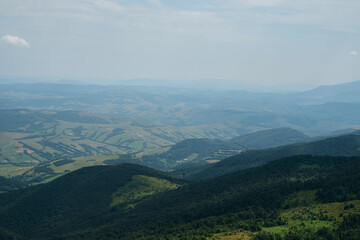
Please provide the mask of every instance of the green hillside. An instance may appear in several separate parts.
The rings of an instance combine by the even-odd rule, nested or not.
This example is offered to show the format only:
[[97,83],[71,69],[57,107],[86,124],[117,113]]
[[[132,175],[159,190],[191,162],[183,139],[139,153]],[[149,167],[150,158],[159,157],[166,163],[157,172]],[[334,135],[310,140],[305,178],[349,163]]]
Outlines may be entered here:
[[[159,189],[174,189],[181,183],[165,175],[147,168],[129,164],[114,167],[100,166],[81,169],[57,179],[47,184],[18,191],[0,195],[0,220],[2,237],[10,239],[62,239],[238,239],[312,239],[358,239],[360,231],[360,184],[360,159],[355,157],[336,157],[301,155],[273,161],[262,166],[183,186],[176,190],[168,191],[147,198],[146,192],[155,192]],[[131,196],[132,188],[135,192]]]
[[276,128],[278,129],[263,130],[253,133],[242,135],[231,139],[231,143],[232,142],[242,145],[250,149],[262,149],[274,147],[296,143],[303,142],[311,140],[311,138],[304,134],[299,131],[289,128]]
[[294,155],[307,154],[316,155],[339,156],[360,156],[360,135],[346,135],[308,143],[300,143],[282,146],[274,148],[258,150],[249,150],[223,160],[215,164],[186,170],[178,172],[179,176],[184,175],[187,180],[199,180],[213,177],[252,167],[258,166],[273,160]]
[[[9,228],[14,235],[23,236],[27,238],[38,238],[48,231],[54,232],[52,234],[60,234],[74,230],[89,223],[93,224],[104,216],[111,213],[115,208],[126,210],[145,200],[150,198],[155,194],[171,190],[176,188],[184,183],[172,178],[165,174],[149,168],[128,164],[118,166],[100,166],[84,168],[73,172],[55,180],[48,184],[32,187],[0,195],[0,220],[2,228]],[[47,225],[48,230],[45,230],[43,224]]]

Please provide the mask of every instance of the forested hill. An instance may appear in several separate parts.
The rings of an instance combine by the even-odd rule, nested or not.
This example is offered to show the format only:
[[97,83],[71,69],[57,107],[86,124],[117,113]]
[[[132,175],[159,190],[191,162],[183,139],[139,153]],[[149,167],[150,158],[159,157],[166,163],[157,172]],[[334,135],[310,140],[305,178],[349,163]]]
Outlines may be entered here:
[[309,141],[311,138],[301,132],[294,129],[288,128],[275,128],[277,129],[264,130],[239,136],[232,139],[231,138],[231,142],[239,144],[251,149],[262,149],[274,147],[301,142]]
[[183,172],[187,180],[198,180],[210,178],[243,169],[258,166],[270,161],[277,159],[294,155],[304,154],[336,156],[360,156],[360,135],[349,134],[351,135],[346,135],[308,143],[300,143],[282,146],[274,148],[259,150],[249,150],[223,160],[215,164],[207,166],[185,170]]
[[[138,185],[139,180],[133,176],[143,176],[142,182],[148,182],[153,178],[170,189],[175,189],[180,183],[153,170],[133,165],[124,165],[116,167],[92,167],[76,171],[47,184],[26,190],[0,195],[0,231],[4,239],[206,239],[222,232],[227,233],[245,234],[248,239],[265,227],[269,233],[275,233],[278,226],[285,230],[284,235],[294,232],[294,224],[305,227],[306,221],[294,220],[288,215],[300,207],[311,206],[315,209],[332,207],[332,212],[315,214],[312,216],[317,225],[326,226],[328,231],[335,236],[346,233],[351,226],[358,227],[360,221],[354,222],[346,228],[341,228],[344,219],[338,214],[351,217],[354,211],[359,211],[357,205],[360,194],[360,159],[355,157],[334,157],[301,155],[274,161],[260,167],[244,170],[231,174],[183,186],[176,190],[163,192],[148,198],[143,198],[138,202],[134,201],[120,202],[130,196],[137,195],[140,188],[132,195],[129,191]],[[300,239],[308,239],[303,234],[317,233],[314,229],[302,232],[298,232]],[[120,192],[130,193],[119,197],[118,204],[113,204],[112,199]],[[352,201],[351,211],[344,211],[345,201]],[[330,204],[341,203],[340,208]]]
[[211,163],[217,162],[224,159],[234,155],[246,149],[245,147],[239,144],[219,139],[199,138],[191,138],[179,142],[173,145],[166,151],[162,153],[144,156],[141,160],[144,162],[148,162],[157,163],[163,165],[158,167],[160,170],[179,169],[204,165]]
[[[68,174],[55,180],[50,183],[2,194],[0,196],[0,234],[0,239],[8,235],[15,237],[20,237],[36,239],[46,235],[53,236],[75,230],[81,226],[88,226],[95,223],[104,215],[108,214],[113,206],[122,209],[127,209],[133,207],[156,194],[174,189],[185,183],[172,178],[166,174],[143,166],[128,164],[115,166],[99,166],[83,168]],[[2,231],[2,228],[6,228],[10,230]]]
[[21,183],[17,182],[15,179],[11,179],[0,176],[0,193],[9,191],[10,190],[14,189],[21,186]]

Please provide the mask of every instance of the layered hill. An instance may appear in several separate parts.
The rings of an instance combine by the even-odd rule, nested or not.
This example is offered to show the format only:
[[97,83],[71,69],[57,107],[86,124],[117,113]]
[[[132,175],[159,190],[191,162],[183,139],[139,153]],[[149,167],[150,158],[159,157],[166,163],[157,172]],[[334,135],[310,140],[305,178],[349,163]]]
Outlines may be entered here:
[[310,137],[297,130],[289,128],[278,128],[276,129],[264,130],[239,136],[232,139],[231,138],[231,142],[237,143],[250,149],[261,149],[275,147],[283,145],[286,145],[294,143],[303,142],[311,140]]
[[201,138],[191,138],[179,142],[166,148],[158,149],[159,153],[149,152],[143,152],[139,154],[127,155],[122,156],[118,159],[105,161],[108,164],[118,164],[131,159],[143,164],[154,167],[158,169],[167,171],[177,169],[181,169],[189,167],[194,167],[214,163],[239,153],[245,149],[247,149],[239,144],[219,139]]
[[266,149],[256,150],[250,150],[242,152],[239,154],[223,160],[215,164],[182,171],[181,175],[185,175],[185,178],[189,180],[199,180],[218,176],[247,168],[258,166],[270,161],[289,156],[303,154],[337,156],[360,156],[360,135],[350,134],[307,143],[299,143]]
[[[0,195],[0,211],[1,237],[9,239],[168,239],[190,239],[223,238],[218,234],[232,235],[236,238],[249,239],[273,239],[275,238],[260,238],[263,234],[270,235],[280,234],[290,240],[290,234],[297,239],[310,239],[310,235],[321,237],[321,233],[331,234],[335,237],[352,233],[353,238],[339,238],[343,239],[356,239],[359,235],[351,230],[360,228],[360,222],[355,214],[360,211],[360,203],[359,199],[360,159],[355,157],[334,157],[302,155],[273,161],[263,166],[240,171],[227,175],[187,185],[172,191],[166,191],[152,196],[144,195],[149,192],[154,192],[153,188],[164,190],[175,189],[182,183],[156,171],[135,165],[122,165],[114,167],[101,166],[82,169],[64,176],[47,184],[18,191]],[[264,234],[261,229],[267,230]]]
[[[260,145],[271,144],[270,136],[277,136],[274,140],[275,144],[278,143],[277,139],[292,141],[287,133],[295,133],[292,135],[303,136],[303,134],[291,129],[273,129],[245,135],[243,139],[249,139],[245,146],[235,143],[218,139],[195,138],[182,141],[171,146],[157,149],[152,149],[134,154],[104,155],[97,155],[69,158],[62,158],[40,164],[28,170],[16,178],[26,184],[34,184],[47,182],[65,174],[83,167],[99,165],[116,165],[124,163],[133,163],[142,165],[165,171],[172,171],[179,178],[185,178],[189,180],[197,180],[208,177],[206,175],[199,177],[202,172],[213,166],[215,174],[227,173],[226,167],[221,165],[218,172],[216,173],[219,162],[220,161],[240,153],[241,159],[236,164],[231,163],[230,171],[236,171],[236,170],[258,165],[264,162],[286,156],[302,154],[307,154],[326,155],[330,150],[336,150],[331,154],[336,156],[347,155],[345,156],[358,155],[356,147],[343,141],[341,136],[337,141],[341,144],[345,143],[343,147],[336,148],[333,141],[322,140],[322,146],[318,147],[319,141],[310,142],[306,144],[302,143],[298,145],[289,145],[278,148],[265,149],[257,151],[246,151],[247,147],[252,146],[250,139]],[[303,138],[299,137],[297,140],[310,138]],[[269,136],[268,138],[262,138],[262,136]],[[353,147],[353,151],[349,150]],[[346,152],[347,148],[350,152]]]

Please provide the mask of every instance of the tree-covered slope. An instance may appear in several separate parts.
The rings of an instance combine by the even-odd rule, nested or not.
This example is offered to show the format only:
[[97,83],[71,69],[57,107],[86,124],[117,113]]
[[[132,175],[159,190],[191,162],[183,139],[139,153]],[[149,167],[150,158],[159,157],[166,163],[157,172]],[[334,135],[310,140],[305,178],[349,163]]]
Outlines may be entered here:
[[258,150],[249,150],[223,160],[215,164],[198,168],[190,169],[183,171],[187,180],[197,180],[209,178],[222,175],[228,173],[243,169],[261,165],[269,161],[289,156],[303,154],[338,156],[360,156],[360,135],[346,135],[308,143],[300,143],[282,146],[274,148]]
[[146,154],[138,158],[140,160],[145,164],[154,163],[151,165],[156,166],[155,164],[158,163],[157,168],[163,170],[169,170],[180,169],[199,166],[217,162],[231,156],[237,154],[246,148],[239,144],[226,141],[218,139],[200,138],[191,138],[179,142],[175,144],[170,147],[165,151],[159,154],[146,155]]
[[[322,205],[337,202],[341,202],[359,199],[360,158],[334,157],[317,157],[301,155],[271,162],[261,167],[254,168],[192,184],[171,192],[166,195],[144,202],[132,211],[125,214],[118,212],[107,218],[109,222],[94,229],[88,229],[79,234],[70,234],[73,239],[94,239],[98,238],[109,239],[206,239],[222,232],[229,233],[235,231],[245,232],[250,236],[258,232],[263,228],[267,228],[279,226],[287,227],[290,232],[292,227],[287,225],[287,221],[281,213],[289,209],[306,205],[310,206],[311,202],[303,202],[297,195],[309,191],[314,191],[313,203]],[[332,230],[336,229],[343,220],[328,220]],[[325,224],[324,218],[317,216],[321,223]],[[345,215],[349,214],[340,209]],[[360,227],[358,222],[356,228]]]
[[75,171],[55,180],[50,183],[11,192],[0,195],[0,218],[1,226],[8,229],[10,233],[27,238],[32,238],[36,239],[44,236],[57,235],[61,234],[94,224],[102,216],[110,213],[114,206],[120,209],[127,209],[136,205],[155,194],[177,188],[183,183],[170,177],[166,174],[160,172],[149,168],[136,165],[126,164],[116,166],[98,166],[85,168]]
[[163,158],[169,158],[175,160],[173,161],[182,160],[188,157],[193,154],[197,154],[201,158],[208,157],[213,154],[219,151],[244,150],[244,147],[238,144],[225,141],[218,139],[200,138],[202,139],[187,139],[178,143],[174,145],[166,152],[160,155]]
[[[114,196],[121,192],[125,193],[117,199],[121,202],[127,197],[130,189],[142,189],[134,181],[134,176],[147,176],[135,178],[138,183],[149,177],[158,178],[150,181],[152,186],[162,180],[166,180],[175,184],[181,184],[149,169],[131,165],[118,166],[122,174],[114,174],[112,167],[94,167],[76,171],[47,184],[26,190],[5,194],[0,197],[0,208],[1,231],[3,236],[15,236],[19,239],[189,239],[203,239],[214,237],[220,233],[238,232],[251,237],[263,228],[273,233],[277,227],[292,229],[287,221],[293,220],[285,215],[286,211],[296,211],[296,207],[312,206],[316,204],[324,208],[335,208],[331,203],[342,203],[344,207],[349,200],[353,204],[359,204],[360,188],[360,159],[355,157],[336,157],[301,155],[273,161],[262,166],[183,186],[176,190],[163,193],[135,203],[130,199],[128,205],[111,205]],[[328,227],[329,231],[338,231],[344,219],[339,215],[350,216],[357,211],[358,207],[349,205],[350,211],[345,211],[340,207],[335,219],[324,213],[329,219],[314,214],[316,221]],[[307,202],[300,196],[308,196],[307,191],[313,197]],[[359,224],[354,222],[355,229],[359,229]]]
[[296,143],[300,142],[304,142],[310,140],[310,137],[294,129],[288,128],[275,128],[277,129],[264,130],[239,136],[232,139],[231,138],[231,142],[237,143],[246,147],[250,149],[262,149],[274,147]]
[[0,195],[3,192],[5,192],[18,188],[22,186],[21,183],[13,179],[10,179],[0,176]]

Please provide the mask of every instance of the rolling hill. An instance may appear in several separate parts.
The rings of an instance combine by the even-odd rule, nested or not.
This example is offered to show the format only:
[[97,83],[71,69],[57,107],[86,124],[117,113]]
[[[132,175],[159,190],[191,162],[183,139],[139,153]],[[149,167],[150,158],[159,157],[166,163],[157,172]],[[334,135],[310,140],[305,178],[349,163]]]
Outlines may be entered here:
[[[157,149],[152,149],[133,154],[105,155],[94,155],[81,157],[67,158],[61,158],[40,164],[31,168],[22,174],[17,176],[17,180],[27,184],[35,184],[48,182],[67,173],[87,166],[104,165],[116,165],[124,163],[132,163],[150,167],[164,171],[170,171],[180,178],[184,177],[189,180],[198,180],[197,176],[214,164],[240,153],[242,157],[239,163],[233,163],[229,169],[235,169],[239,167],[241,169],[261,164],[264,162],[286,156],[302,154],[309,154],[324,155],[330,148],[335,150],[333,141],[326,141],[322,143],[322,147],[318,147],[319,141],[310,142],[307,144],[302,143],[298,145],[283,146],[279,148],[263,149],[263,151],[246,151],[246,147],[256,142],[263,145],[271,143],[271,137],[277,136],[285,142],[285,139],[292,141],[289,137],[289,132],[296,136],[304,136],[295,130],[287,129],[275,129],[271,130],[262,131],[251,134],[245,135],[243,139],[249,139],[249,144],[245,147],[233,142],[216,139],[187,139],[171,146]],[[357,151],[347,152],[346,149],[352,147],[350,144],[335,151],[332,155],[358,155]],[[218,170],[226,172],[225,167],[221,166]],[[269,136],[263,140],[261,136]],[[342,142],[342,136],[337,141]],[[358,135],[356,131],[351,133]],[[298,137],[299,141],[304,138]],[[308,140],[313,138],[306,137]],[[355,144],[354,149],[357,149]],[[250,139],[254,140],[252,143]],[[212,171],[216,172],[216,169]]]
[[239,124],[229,125],[224,124],[196,126],[183,126],[177,127],[154,124],[147,121],[116,115],[95,114],[72,111],[46,111],[18,109],[19,110],[0,110],[0,176],[13,176],[20,175],[38,164],[61,158],[70,158],[94,155],[107,155],[136,153],[152,149],[157,149],[169,146],[188,138],[219,138],[228,139],[239,134]]
[[32,184],[44,183],[50,181],[67,173],[84,167],[100,165],[116,165],[124,163],[133,163],[154,168],[160,170],[166,171],[204,165],[217,162],[233,155],[237,154],[245,148],[235,143],[218,139],[209,139],[204,138],[200,139],[188,139],[175,144],[171,146],[157,149],[153,149],[135,154],[103,155],[94,155],[81,157],[67,158],[62,158],[46,162],[33,167],[15,178],[27,185]]
[[179,187],[182,183],[154,170],[130,164],[111,167],[107,166],[98,166],[81,169],[66,175],[46,184],[0,195],[0,229],[1,237],[8,239],[168,239],[227,239],[225,236],[246,239],[284,239],[319,239],[325,233],[337,238],[331,239],[355,239],[359,238],[360,218],[357,214],[360,210],[359,189],[360,167],[360,159],[356,157],[337,157],[300,155],[269,162],[263,166],[244,170],[223,176]]

